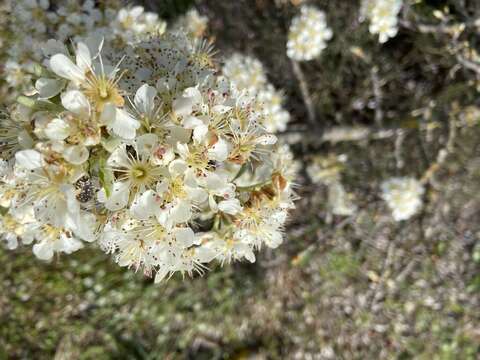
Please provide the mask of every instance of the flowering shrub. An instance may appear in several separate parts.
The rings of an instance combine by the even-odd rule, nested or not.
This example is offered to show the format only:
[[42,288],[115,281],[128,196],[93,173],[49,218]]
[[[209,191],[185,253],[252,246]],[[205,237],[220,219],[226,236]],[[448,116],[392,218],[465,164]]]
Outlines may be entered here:
[[[178,19],[170,29],[157,14],[145,11],[141,6],[121,7],[113,2],[106,6],[96,6],[93,1],[62,1],[54,7],[46,0],[6,2],[0,10],[16,17],[4,25],[15,35],[0,43],[6,49],[5,78],[11,96],[19,96],[18,103],[0,117],[0,182],[1,208],[0,233],[8,248],[16,248],[18,244],[33,245],[33,252],[40,259],[49,260],[57,253],[72,253],[89,242],[112,254],[119,265],[141,270],[158,281],[175,273],[202,273],[210,261],[255,260],[255,251],[264,246],[274,248],[280,245],[288,210],[294,208],[292,185],[299,167],[288,146],[272,134],[285,131],[291,115],[284,108],[284,94],[269,83],[263,64],[253,57],[236,53],[226,60],[220,70],[210,43],[202,39],[207,27],[207,18],[192,10]],[[311,60],[319,56],[333,35],[323,12],[305,4],[292,21],[288,36],[287,56],[296,61]],[[327,201],[331,213],[340,216],[353,216],[358,208],[343,186],[340,174],[345,157],[332,155],[328,158],[317,157],[306,172],[314,182],[322,183],[328,187]],[[414,178],[394,178],[382,184],[383,195],[396,221],[408,219],[420,210],[424,186]],[[397,17],[403,2],[395,0],[369,0],[362,3],[361,17],[370,19],[370,33],[378,34],[381,43],[396,35]],[[309,97],[302,79],[302,95]]]

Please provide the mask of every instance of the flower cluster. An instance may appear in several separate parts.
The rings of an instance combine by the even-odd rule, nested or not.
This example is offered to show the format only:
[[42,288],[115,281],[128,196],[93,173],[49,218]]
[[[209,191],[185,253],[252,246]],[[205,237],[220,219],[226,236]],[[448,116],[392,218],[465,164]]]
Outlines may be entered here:
[[177,20],[174,26],[174,29],[182,30],[194,38],[202,38],[205,34],[208,24],[208,18],[205,16],[199,14],[197,10],[193,8],[188,11]]
[[287,124],[290,119],[290,114],[283,108],[284,96],[282,92],[275,89],[268,81],[264,67],[258,59],[236,53],[226,60],[223,67],[223,73],[239,91],[244,91],[250,96],[254,98],[256,109],[263,114],[263,126],[270,132],[277,132],[286,130]]
[[157,14],[145,11],[141,6],[121,8],[116,1],[110,1],[100,7],[92,0],[79,1],[75,0],[64,0],[56,1],[54,6],[47,0],[6,0],[5,6],[0,9],[3,13],[2,18],[8,19],[0,35],[4,43],[5,80],[9,88],[7,95],[12,100],[20,94],[31,94],[34,90],[30,83],[35,74],[35,65],[41,61],[44,55],[44,45],[52,36],[62,42],[72,39],[76,41],[81,41],[92,34],[101,35],[106,39],[126,44],[143,38],[151,34],[160,34],[165,31],[166,23],[160,19]]
[[287,45],[287,55],[292,59],[298,61],[306,61],[311,60],[319,56],[326,47],[326,42],[332,38],[333,34],[332,30],[327,26],[325,13],[311,6],[303,5],[300,10],[300,14],[293,18],[289,31]]
[[[239,90],[224,77],[218,76],[210,47],[180,32],[157,32],[153,36],[125,43],[92,35],[67,47],[58,41],[47,41],[41,49],[45,56],[39,78],[35,79],[35,94],[21,100],[15,111],[1,116],[0,149],[0,209],[3,214],[0,225],[0,235],[11,249],[19,243],[33,244],[33,252],[38,258],[48,260],[58,253],[72,253],[88,243],[96,243],[104,251],[112,254],[118,265],[140,270],[159,281],[176,273],[202,272],[213,259],[223,262],[245,259],[255,262],[255,251],[264,246],[275,248],[282,242],[284,226],[289,209],[294,207],[292,185],[296,170],[287,146],[276,145],[276,137],[265,130],[265,113],[258,110],[256,97]],[[137,27],[152,22],[137,7],[119,14],[118,21],[131,27],[133,34],[144,31]]]
[[398,30],[398,15],[401,9],[404,0],[363,0],[360,13],[360,20],[368,19],[370,22],[369,30],[371,34],[378,34],[380,43],[384,43],[397,34]]
[[413,178],[407,177],[401,178],[393,178],[383,182],[381,186],[383,199],[387,202],[388,207],[391,209],[393,217],[395,221],[407,220],[418,212],[422,206],[422,196],[425,191],[424,187],[421,182]]

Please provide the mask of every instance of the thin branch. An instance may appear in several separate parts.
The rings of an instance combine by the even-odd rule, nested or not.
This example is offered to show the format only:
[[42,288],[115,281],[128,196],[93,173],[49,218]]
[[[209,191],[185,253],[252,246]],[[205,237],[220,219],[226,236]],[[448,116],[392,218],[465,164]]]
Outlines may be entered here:
[[379,70],[377,66],[373,66],[371,73],[372,85],[373,89],[373,93],[375,101],[375,115],[374,119],[377,126],[382,126],[383,122],[384,113],[382,107],[383,93],[381,89],[381,85],[380,80],[378,76],[378,72]]
[[407,132],[402,129],[401,129],[396,132],[397,136],[395,140],[395,155],[396,165],[398,169],[399,169],[403,168],[405,163],[403,159],[402,152],[403,143],[406,137],[406,133]]
[[305,77],[300,65],[297,61],[291,60],[293,72],[296,78],[299,83],[300,90],[307,110],[308,118],[309,122],[313,125],[317,126],[315,109]]
[[459,54],[457,54],[456,57],[458,62],[467,69],[471,70],[475,72],[479,75],[480,75],[480,64],[472,61],[466,58]]
[[277,136],[284,137],[289,137],[293,139],[292,141],[295,142],[297,138],[302,140],[302,142],[322,143],[328,142],[332,143],[349,142],[353,142],[369,140],[379,140],[391,138],[396,134],[399,129],[397,128],[385,128],[373,129],[362,126],[354,126],[350,127],[346,126],[339,126],[337,127],[333,127],[327,130],[320,136],[316,133],[312,133],[311,129],[302,129],[290,130],[277,134]]

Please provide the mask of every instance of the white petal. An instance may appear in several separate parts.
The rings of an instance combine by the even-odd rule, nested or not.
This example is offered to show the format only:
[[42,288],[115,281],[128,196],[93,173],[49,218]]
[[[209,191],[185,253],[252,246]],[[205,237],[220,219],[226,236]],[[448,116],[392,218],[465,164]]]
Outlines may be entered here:
[[193,135],[193,139],[198,143],[202,143],[204,140],[208,132],[208,126],[202,124],[194,128]]
[[66,235],[62,235],[60,241],[56,242],[55,250],[70,254],[82,248],[83,248],[83,244],[78,240],[72,237],[67,237]]
[[67,138],[70,134],[70,127],[67,122],[66,123],[63,119],[57,118],[56,118],[49,122],[44,131],[47,137],[51,140],[63,140]]
[[120,109],[116,109],[115,117],[111,123],[110,122],[110,127],[115,134],[125,139],[134,139],[136,135],[136,129],[140,128],[140,123],[134,118],[124,110]]
[[192,129],[196,127],[196,126],[203,125],[203,121],[200,119],[194,116],[188,116],[187,118],[183,120],[183,126],[188,129]]
[[147,84],[143,84],[137,91],[134,99],[134,103],[138,111],[145,114],[150,115],[154,112],[155,105],[154,101],[157,94],[157,89]]
[[223,180],[218,174],[210,172],[211,173],[208,173],[206,178],[205,180],[205,184],[208,189],[214,191],[219,189],[225,186],[225,182]]
[[265,134],[267,135],[263,135],[258,138],[257,137],[256,143],[262,145],[272,145],[276,143],[277,141],[277,139],[275,135],[271,134]]
[[202,97],[201,93],[197,87],[191,87],[186,89],[185,89],[183,93],[183,97],[190,98],[191,98],[193,102],[197,104],[201,102],[202,98]]
[[77,65],[84,73],[91,69],[92,62],[91,55],[89,49],[86,44],[85,44],[81,42],[77,44],[76,61]]
[[79,165],[84,163],[84,162],[88,160],[89,156],[89,152],[87,148],[85,146],[81,145],[71,145],[73,146],[68,146],[63,152],[63,157],[70,163],[75,165]]
[[66,92],[61,95],[61,100],[63,107],[72,112],[76,114],[82,115],[86,115],[90,113],[90,106],[89,102],[87,98],[81,91],[75,90],[71,90]]
[[189,247],[193,245],[195,237],[194,238],[194,233],[192,229],[188,227],[184,227],[186,228],[176,228],[172,231],[177,241],[181,246],[185,247]]
[[151,153],[152,155],[153,150],[158,142],[158,137],[154,134],[149,133],[140,136],[135,140],[136,148],[137,152],[142,156],[150,156]]
[[102,112],[100,116],[100,122],[105,125],[109,125],[113,123],[115,119],[116,113],[116,108],[114,104],[108,103],[104,105],[104,107]]
[[50,67],[53,72],[57,75],[61,77],[72,81],[78,83],[84,81],[85,77],[84,73],[81,68],[76,65],[66,56],[62,54],[55,54],[50,60]]
[[141,6],[136,6],[132,8],[130,12],[130,16],[134,17],[132,18],[137,18],[144,12],[144,8]]
[[242,210],[242,207],[238,199],[234,198],[235,199],[230,199],[221,201],[218,205],[219,210],[222,212],[232,215],[234,215],[238,213]]
[[265,243],[268,247],[272,248],[276,248],[282,243],[283,239],[281,232],[277,231],[273,231],[269,237],[268,235],[265,239]]
[[133,216],[139,220],[143,220],[154,214],[159,207],[156,201],[157,194],[151,190],[147,190],[140,196],[135,199],[130,207],[130,211]]
[[200,188],[195,188],[191,189],[188,189],[187,192],[189,197],[194,203],[199,204],[200,204],[206,201],[208,197],[208,193],[204,190]]
[[92,242],[95,240],[95,235],[94,231],[96,224],[96,218],[94,214],[84,211],[79,213],[78,217],[75,220],[74,226],[71,229],[78,237],[85,241]]
[[181,116],[184,117],[189,115],[192,113],[192,109],[194,104],[192,99],[190,98],[181,97],[181,98],[174,100],[172,104],[172,108],[174,112],[177,116]]
[[127,205],[129,197],[129,192],[130,182],[113,182],[111,193],[109,197],[107,197],[104,189],[101,190],[98,195],[98,200],[104,203],[107,209],[113,211],[117,211],[123,208]]
[[63,81],[53,79],[45,78],[39,78],[35,83],[35,88],[37,89],[40,98],[47,99],[55,96],[60,93],[63,87],[64,83]]
[[15,155],[16,160],[16,164],[23,168],[30,170],[38,168],[42,166],[43,164],[43,160],[42,162],[43,157],[38,151],[34,150],[24,150],[17,152]]
[[42,260],[50,260],[53,256],[53,250],[52,246],[49,242],[45,241],[43,241],[33,246],[33,252],[37,258],[41,259]]
[[196,260],[202,263],[207,263],[213,260],[217,255],[217,253],[211,249],[208,248],[204,246],[200,246],[200,247],[195,248],[195,256]]
[[184,173],[187,169],[188,167],[185,161],[184,161],[180,159],[176,159],[170,163],[168,168],[171,175],[174,176],[180,175]]
[[187,222],[191,217],[192,215],[191,211],[191,207],[188,203],[184,202],[180,202],[178,205],[173,208],[170,214],[171,218],[171,221],[175,224]]
[[208,151],[208,155],[210,159],[218,161],[224,161],[227,159],[228,155],[228,143],[224,140],[221,137]]
[[130,162],[126,149],[126,145],[122,144],[114,150],[110,156],[107,160],[107,165],[111,166],[112,167],[122,167],[129,168],[130,166]]

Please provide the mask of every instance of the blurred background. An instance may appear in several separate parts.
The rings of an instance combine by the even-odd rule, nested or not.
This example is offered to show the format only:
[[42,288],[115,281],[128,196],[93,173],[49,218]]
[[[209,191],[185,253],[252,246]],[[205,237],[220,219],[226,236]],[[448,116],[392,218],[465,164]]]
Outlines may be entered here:
[[[299,11],[298,0],[148,0],[132,2],[158,14],[170,23],[193,7],[209,19],[205,35],[215,41],[218,61],[237,52],[258,58],[266,69],[268,80],[285,94],[284,108],[292,114],[290,124],[278,136],[290,144],[299,164],[297,209],[292,212],[283,243],[277,250],[261,250],[255,264],[241,263],[214,267],[204,277],[184,278],[176,276],[158,286],[144,276],[117,266],[111,258],[94,249],[85,249],[46,264],[34,258],[29,248],[9,251],[0,246],[0,359],[320,359],[478,359],[480,355],[480,168],[479,91],[480,63],[477,54],[480,36],[480,2],[463,0],[405,0],[400,16],[398,34],[383,45],[369,32],[368,23],[359,21],[360,1],[308,1],[323,11],[334,36],[318,59],[300,63],[300,76],[284,50],[291,20]],[[396,222],[381,196],[380,183],[393,176],[429,177],[420,213],[406,221]],[[351,204],[349,211],[333,211],[326,177],[331,175],[340,180]],[[315,118],[309,118],[305,101],[313,103]]]

